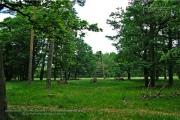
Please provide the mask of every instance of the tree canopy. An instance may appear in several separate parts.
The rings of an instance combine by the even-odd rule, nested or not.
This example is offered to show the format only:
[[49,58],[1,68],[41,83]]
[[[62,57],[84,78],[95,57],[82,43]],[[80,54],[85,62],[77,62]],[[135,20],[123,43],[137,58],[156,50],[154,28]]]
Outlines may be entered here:
[[[110,14],[111,19],[107,19],[107,24],[113,27],[113,29],[117,31],[117,35],[113,36],[106,36],[111,40],[115,42],[114,46],[117,48],[119,56],[118,60],[120,65],[124,68],[128,68],[131,72],[138,69],[144,71],[145,86],[148,87],[149,85],[153,87],[155,86],[155,80],[158,80],[158,75],[166,74],[166,70],[168,70],[169,80],[169,85],[173,85],[173,73],[178,73],[176,66],[180,66],[177,58],[177,54],[179,54],[179,30],[178,26],[179,22],[179,12],[178,8],[179,4],[177,1],[130,1],[128,6],[125,11],[121,8],[117,8],[117,11]],[[150,77],[150,81],[148,80],[148,76]],[[174,54],[172,54],[172,50]]]

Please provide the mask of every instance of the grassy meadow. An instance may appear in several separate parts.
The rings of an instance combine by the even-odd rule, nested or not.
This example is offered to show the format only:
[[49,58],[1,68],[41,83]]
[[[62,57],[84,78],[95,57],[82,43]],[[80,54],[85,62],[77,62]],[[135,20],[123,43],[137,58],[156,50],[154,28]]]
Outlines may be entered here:
[[156,96],[161,87],[168,81],[160,80],[158,81],[155,88],[148,89],[144,88],[144,81],[139,79],[128,80],[122,81],[116,81],[112,79],[99,79],[97,83],[89,83],[90,79],[82,79],[78,80],[71,80],[65,85],[57,85],[56,81],[52,81],[51,90],[45,90],[46,82],[44,81],[39,81],[37,80],[33,81],[31,86],[27,86],[27,81],[12,81],[6,83],[7,90],[8,112],[15,118],[21,120],[86,120],[137,120],[141,119],[150,120],[180,120],[180,80],[175,79],[173,87],[165,87],[161,92],[160,96]]

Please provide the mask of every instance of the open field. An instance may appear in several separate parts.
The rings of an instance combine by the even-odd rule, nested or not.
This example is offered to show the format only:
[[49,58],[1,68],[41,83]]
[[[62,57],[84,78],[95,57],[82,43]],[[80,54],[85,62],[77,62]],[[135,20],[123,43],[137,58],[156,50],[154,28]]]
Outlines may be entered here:
[[87,120],[91,119],[96,120],[103,119],[118,120],[122,119],[127,120],[131,119],[134,120],[144,119],[149,120],[180,120],[180,80],[175,79],[173,87],[167,87],[162,90],[160,96],[155,96],[158,92],[158,91],[167,81],[160,80],[156,84],[156,88],[150,89],[148,90],[144,88],[144,81],[136,79],[135,80],[119,81],[115,81],[112,79],[101,80],[97,83],[90,83],[88,79],[82,79],[69,81],[67,85],[57,85],[56,81],[52,81],[52,85],[50,90],[45,90],[46,81],[36,81],[32,82],[32,86],[28,87],[26,82],[13,81],[6,83],[7,89],[8,112],[21,120],[69,120],[73,119],[81,120],[79,119]]

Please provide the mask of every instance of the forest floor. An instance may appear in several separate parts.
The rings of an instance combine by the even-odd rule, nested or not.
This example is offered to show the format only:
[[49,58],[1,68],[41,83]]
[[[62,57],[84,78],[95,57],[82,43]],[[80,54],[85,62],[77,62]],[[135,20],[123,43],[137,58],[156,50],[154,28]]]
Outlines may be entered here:
[[[140,79],[127,80],[123,81],[116,81],[112,79],[98,79],[98,83],[90,83],[90,79],[82,79],[78,80],[69,80],[67,85],[58,85],[56,81],[52,81],[51,88],[50,90],[46,90],[46,81],[39,81],[37,80],[33,81],[31,86],[27,86],[27,81],[12,81],[6,83],[7,91],[8,111],[14,118],[18,118],[21,120],[74,120],[97,120],[101,119],[106,120],[120,120],[118,119],[125,120],[137,120],[141,119],[152,120],[180,120],[180,80],[176,79],[174,81],[174,86],[170,87],[167,86],[163,87],[168,81],[160,80],[156,82],[156,87],[148,89],[144,87],[144,81]],[[163,88],[161,92],[158,91]]]

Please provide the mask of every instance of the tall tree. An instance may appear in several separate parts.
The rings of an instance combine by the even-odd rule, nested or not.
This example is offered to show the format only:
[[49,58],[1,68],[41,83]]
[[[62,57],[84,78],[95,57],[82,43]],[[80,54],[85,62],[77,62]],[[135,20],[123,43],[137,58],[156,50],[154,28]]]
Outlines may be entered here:
[[[32,68],[33,54],[33,49],[34,35],[34,30],[32,26],[31,32],[30,35],[31,33],[30,40],[30,47],[29,60],[29,65],[28,78],[28,86],[32,85],[31,84],[32,78]],[[32,17],[32,19],[35,19],[36,8],[35,6],[33,11],[34,15]]]
[[7,110],[7,106],[6,93],[5,79],[3,65],[2,51],[0,47],[0,119],[3,120],[8,120],[9,118]]
[[51,83],[51,69],[53,58],[54,44],[54,40],[51,40],[50,43],[50,45],[48,57],[47,70],[47,76],[46,85],[46,89],[50,89]]

